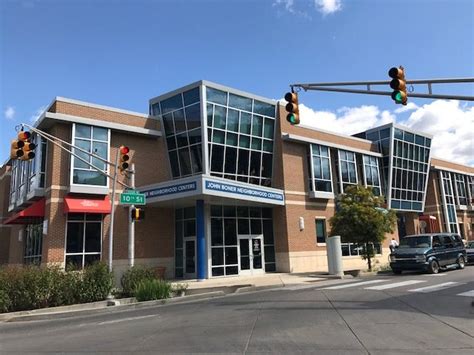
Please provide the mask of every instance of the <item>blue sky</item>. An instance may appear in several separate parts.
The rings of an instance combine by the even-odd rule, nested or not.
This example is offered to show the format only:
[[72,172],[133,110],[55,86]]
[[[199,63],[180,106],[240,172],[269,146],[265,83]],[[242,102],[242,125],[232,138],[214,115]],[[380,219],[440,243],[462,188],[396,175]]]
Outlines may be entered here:
[[[205,79],[270,98],[280,99],[288,89],[290,83],[307,82],[373,80],[388,80],[387,73],[390,66],[405,65],[407,78],[474,77],[474,2],[470,0],[405,0],[393,1],[371,0],[266,0],[196,1],[30,0],[20,1],[0,0],[0,162],[5,161],[9,153],[9,142],[14,136],[14,126],[21,122],[28,122],[57,95],[140,112],[148,112],[148,99],[194,81]],[[434,148],[436,156],[474,165],[473,151],[474,109],[472,103],[439,100],[409,99],[410,105],[404,108],[395,105],[389,97],[332,93],[307,92],[300,95],[300,101],[303,105],[302,120],[307,125],[350,133],[392,120],[435,134]],[[435,92],[474,96],[473,85],[435,86]],[[426,88],[416,86],[416,92],[426,92]]]

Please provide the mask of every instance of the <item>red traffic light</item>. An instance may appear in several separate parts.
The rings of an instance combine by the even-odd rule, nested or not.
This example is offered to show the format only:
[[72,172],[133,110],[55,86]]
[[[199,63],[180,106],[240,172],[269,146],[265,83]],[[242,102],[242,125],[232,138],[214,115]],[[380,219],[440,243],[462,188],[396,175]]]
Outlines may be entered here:
[[120,149],[120,153],[123,154],[128,154],[130,150],[127,146],[121,146]]
[[30,139],[31,135],[31,133],[27,131],[20,131],[18,134],[18,139],[22,141],[26,141],[26,140]]

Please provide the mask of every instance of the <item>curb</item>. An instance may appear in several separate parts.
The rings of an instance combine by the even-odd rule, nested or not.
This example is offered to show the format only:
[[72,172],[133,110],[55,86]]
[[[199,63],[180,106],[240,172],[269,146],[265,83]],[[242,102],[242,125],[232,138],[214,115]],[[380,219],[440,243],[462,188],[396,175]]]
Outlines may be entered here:
[[77,305],[65,306],[26,311],[14,312],[10,313],[0,314],[0,322],[16,322],[36,320],[42,320],[59,319],[71,317],[79,315],[86,315],[97,314],[97,312],[107,312],[117,310],[137,309],[155,306],[161,306],[184,303],[206,299],[225,296],[224,291],[215,291],[211,292],[160,300],[156,300],[139,302],[134,298],[129,298],[110,301],[110,300],[96,302]]

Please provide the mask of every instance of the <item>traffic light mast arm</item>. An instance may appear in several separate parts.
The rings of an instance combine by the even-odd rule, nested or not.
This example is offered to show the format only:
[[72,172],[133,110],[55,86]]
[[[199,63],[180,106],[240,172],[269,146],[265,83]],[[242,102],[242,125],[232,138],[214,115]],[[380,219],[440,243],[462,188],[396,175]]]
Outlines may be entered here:
[[[92,157],[97,158],[112,166],[118,166],[115,164],[111,163],[108,161],[82,149],[74,146],[73,145],[58,138],[40,130],[36,128],[26,124],[22,124],[20,125],[29,128],[33,132],[44,138],[48,141],[57,146],[68,153],[81,161],[91,167],[98,172],[112,180],[114,180],[114,177],[110,175],[106,172],[92,164],[88,161],[77,155],[73,152],[65,147],[64,147],[59,143],[55,141],[56,139],[62,143],[66,144],[87,154]],[[126,188],[131,188],[126,184],[117,180],[116,182]]]
[[[321,83],[299,83],[290,85],[291,89],[298,88],[302,89],[305,91],[311,90],[318,91],[340,92],[351,93],[375,95],[391,96],[392,92],[380,91],[375,91],[371,90],[371,85],[389,85],[391,81],[361,81],[357,82],[335,82],[331,83],[327,82]],[[409,94],[410,97],[437,99],[451,99],[469,101],[474,101],[474,96],[451,95],[445,94],[432,94],[432,84],[447,84],[470,83],[474,83],[474,78],[447,78],[443,79],[428,79],[406,80],[407,84],[428,84],[428,94],[424,94],[411,92]],[[359,89],[349,89],[339,88],[336,86],[363,86],[361,85],[367,86],[367,90]]]

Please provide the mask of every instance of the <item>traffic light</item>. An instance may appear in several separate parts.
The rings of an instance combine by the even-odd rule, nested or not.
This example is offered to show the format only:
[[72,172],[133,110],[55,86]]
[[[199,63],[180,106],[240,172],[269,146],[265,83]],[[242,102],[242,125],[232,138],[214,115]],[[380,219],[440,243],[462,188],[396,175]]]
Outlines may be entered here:
[[391,68],[388,73],[392,79],[390,83],[390,87],[394,90],[391,95],[391,97],[395,102],[397,104],[407,105],[407,94],[406,81],[405,76],[404,69],[401,65],[399,68],[395,67]]
[[128,154],[130,150],[127,146],[122,146],[118,149],[120,149],[120,155],[119,170],[122,172],[128,169],[129,165],[129,158],[130,158]]
[[131,218],[134,222],[135,221],[143,220],[145,216],[145,212],[143,208],[132,208],[131,211]]
[[299,124],[300,122],[299,114],[298,101],[298,94],[293,92],[289,92],[285,94],[285,99],[287,102],[286,107],[285,107],[287,112],[288,112],[287,116],[287,120],[290,124],[295,125]]
[[26,131],[19,131],[17,140],[12,140],[11,147],[11,152],[10,157],[13,159],[20,159],[26,161],[33,159],[35,156],[34,149],[36,148],[36,144],[35,144],[30,141],[31,133]]

